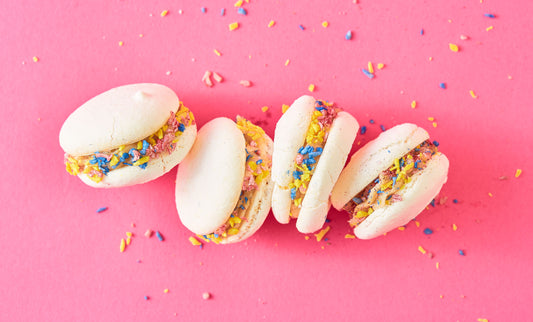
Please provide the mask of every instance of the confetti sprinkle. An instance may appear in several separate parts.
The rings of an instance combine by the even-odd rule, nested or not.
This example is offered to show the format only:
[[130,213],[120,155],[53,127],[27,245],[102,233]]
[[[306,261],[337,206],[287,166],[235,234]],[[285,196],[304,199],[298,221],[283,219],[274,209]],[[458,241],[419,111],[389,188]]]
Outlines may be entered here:
[[347,40],[351,40],[353,35],[352,36],[352,32],[350,29],[345,35],[345,39]]
[[282,104],[282,113],[285,113],[290,107],[290,106],[286,104]]
[[435,129],[437,126],[437,122],[432,122],[432,125]]
[[238,0],[234,5],[234,7],[241,7],[243,3],[243,0]]
[[434,117],[428,117],[429,122],[430,121],[434,121]]
[[419,221],[415,221],[415,224],[417,228],[419,228],[421,224],[420,223]]
[[275,21],[273,20],[271,20],[268,24],[268,28],[270,28],[274,26],[275,25]]
[[124,42],[123,41],[119,41],[118,44],[119,46],[123,46]]
[[380,128],[383,132],[387,130],[386,129],[384,125],[380,125]]
[[220,83],[224,81],[222,80],[224,80],[222,76],[215,72],[213,72],[213,78],[216,82]]
[[332,227],[328,226],[327,227],[323,229],[319,232],[316,234],[314,234],[316,238],[317,242],[321,241],[326,234],[328,233],[331,228]]
[[374,72],[374,70],[373,65],[371,61],[369,61],[367,65],[368,67],[368,71],[373,74]]
[[371,73],[367,70],[365,69],[361,69],[361,70],[363,73],[364,74],[370,79],[372,79],[376,76],[375,75]]
[[218,56],[219,56],[223,55],[216,49],[214,49],[214,53]]
[[307,235],[305,235],[304,238],[305,240],[309,240],[311,238]]
[[268,106],[264,106],[261,108],[262,112],[267,112],[269,108]]
[[222,16],[226,15],[225,14],[225,8],[222,8],[220,14]]
[[472,98],[477,99],[478,97],[473,90],[470,90],[469,92]]
[[444,83],[440,83],[439,86],[440,88],[445,89],[446,89],[446,84]]
[[39,57],[35,56],[33,56],[32,60],[34,61],[32,62],[36,62],[34,63],[39,62],[40,58],[39,60]]
[[515,178],[517,178],[521,175],[522,171],[521,169],[517,169],[515,173]]
[[429,235],[433,234],[433,230],[429,228],[425,228],[423,231],[424,234]]
[[406,228],[404,226],[400,226],[399,228],[398,226],[398,230],[403,231],[405,231]]
[[418,251],[422,253],[422,254],[426,254],[427,252],[422,246],[418,246]]
[[148,238],[149,238],[153,235],[153,231],[149,229],[144,233],[144,236]]
[[370,119],[369,122],[370,124],[374,124],[376,122],[372,119]]
[[458,228],[456,224],[452,224],[452,229],[453,231],[457,231]]
[[167,288],[162,291],[166,294],[167,293],[169,293],[169,289]]
[[211,71],[206,71],[203,76],[202,79],[202,81],[206,86],[211,87],[213,86],[213,84],[210,78],[212,74]]
[[132,241],[131,237],[127,237],[126,240],[126,244],[128,247],[131,243],[131,239]]
[[485,13],[484,16],[490,18],[495,18],[497,17],[493,14],[489,13]]
[[235,30],[239,28],[239,23],[237,22],[232,22],[234,23],[230,23],[228,27],[230,31],[231,31]]
[[202,13],[206,13],[207,9],[205,7],[201,7],[201,11]]
[[160,15],[162,16],[160,17],[164,17],[168,15],[169,11],[167,10],[163,10]]
[[457,52],[459,51],[459,47],[455,44],[451,43],[449,43],[449,49],[453,52]]
[[436,269],[439,269],[440,267],[440,266],[439,262],[436,262]]
[[250,81],[246,80],[242,80],[238,83],[242,86],[245,87],[249,87],[253,84]]
[[244,8],[240,7],[239,6],[238,13],[238,14],[245,15],[247,15],[247,12]]
[[489,322],[489,320],[485,318],[478,318],[477,321],[480,322]]
[[362,126],[360,130],[361,135],[362,134],[365,134],[367,129],[366,126]]
[[343,237],[346,239],[355,239],[355,235],[349,234],[347,234]]
[[321,25],[325,28],[327,28],[329,26],[329,22],[327,21],[323,21]]
[[188,238],[189,242],[193,245],[196,246],[200,246],[203,244],[194,237],[192,236]]
[[147,302],[150,298],[148,296],[144,296],[144,298]]
[[465,256],[464,250],[460,249],[458,251],[459,255],[464,256]]
[[209,292],[205,292],[202,294],[202,298],[205,300],[207,300],[211,298],[211,294]]
[[489,197],[493,197],[493,194],[490,192],[488,192]]
[[492,26],[490,26],[486,28],[486,31],[489,31],[494,29],[494,27]]
[[304,26],[300,24],[299,27],[302,31],[306,29],[305,28]]
[[414,108],[412,109],[416,108],[417,104],[417,103],[414,99],[411,103],[411,108]]
[[453,199],[453,203],[458,203],[458,199]]
[[100,213],[105,211],[109,208],[107,207],[102,207],[100,208],[99,208],[95,211],[98,213]]
[[287,59],[285,62],[285,66],[288,66],[290,62],[290,59]]
[[124,252],[126,247],[126,243],[125,239],[122,238],[120,244],[120,252]]
[[160,232],[158,231],[156,231],[156,236],[161,242],[165,240],[164,239]]
[[378,70],[380,70],[384,68],[386,66],[382,63],[378,63],[377,66]]
[[314,84],[310,84],[308,87],[308,89],[311,93],[312,92],[315,90],[315,85]]
[[424,29],[421,29],[420,31],[420,35],[424,35]]

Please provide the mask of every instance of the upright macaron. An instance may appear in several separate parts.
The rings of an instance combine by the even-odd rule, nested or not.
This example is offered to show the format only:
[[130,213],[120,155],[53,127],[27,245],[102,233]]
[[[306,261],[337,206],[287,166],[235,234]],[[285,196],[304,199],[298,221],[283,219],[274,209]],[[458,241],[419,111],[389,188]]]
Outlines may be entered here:
[[370,239],[381,235],[393,229],[406,224],[421,212],[439,192],[442,186],[447,180],[449,162],[445,155],[438,151],[438,143],[430,141],[428,133],[423,129],[413,124],[406,123],[394,127],[382,133],[374,140],[368,143],[356,152],[351,158],[348,164],[341,174],[332,192],[331,199],[332,205],[339,210],[343,209],[350,213],[350,218],[349,222],[354,229],[354,234],[360,239]]
[[321,228],[325,222],[330,205],[329,199],[330,193],[345,163],[359,128],[358,122],[348,113],[343,111],[334,104],[308,96],[302,96],[296,100],[278,121],[275,131],[272,171],[272,179],[274,186],[272,201],[272,210],[275,217],[279,222],[285,224],[289,222],[291,218],[297,218],[296,227],[301,233],[311,233]]
[[100,94],[83,104],[68,117],[61,128],[59,136],[60,145],[65,152],[64,162],[69,173],[78,177],[89,186],[102,188],[126,186],[147,182],[156,178],[169,171],[183,159],[193,145],[197,131],[193,114],[179,101],[178,97],[170,88],[157,84],[143,83],[117,87]]
[[175,194],[176,206],[180,220],[187,228],[205,240],[223,244],[232,243],[244,240],[254,234],[264,222],[270,209],[272,188],[270,181],[272,146],[272,141],[260,127],[243,118],[238,116],[236,122],[224,117],[214,119],[204,125],[200,130],[196,141],[188,156],[181,163],[177,173]]

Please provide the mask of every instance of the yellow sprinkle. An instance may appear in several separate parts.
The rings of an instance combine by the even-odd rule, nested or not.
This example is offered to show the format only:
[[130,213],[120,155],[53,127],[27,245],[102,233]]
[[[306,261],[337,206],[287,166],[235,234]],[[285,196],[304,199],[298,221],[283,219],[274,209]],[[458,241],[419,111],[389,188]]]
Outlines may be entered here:
[[456,224],[452,224],[452,227],[453,231],[457,231],[458,228]]
[[386,66],[382,63],[378,63],[377,66],[378,70],[380,70],[384,68]]
[[343,237],[346,239],[355,239],[355,235],[349,234],[347,234]]
[[457,52],[459,51],[459,47],[455,44],[451,43],[449,43],[449,49],[453,52]]
[[232,31],[238,28],[239,28],[239,23],[237,22],[232,22],[234,23],[230,23],[229,26],[229,30]]
[[412,109],[416,108],[417,104],[417,103],[414,99],[411,103],[411,108],[414,108]]
[[199,246],[203,244],[194,237],[192,236],[188,238],[189,242],[193,245],[195,246]]
[[374,70],[372,62],[369,61],[368,64],[368,71],[373,74],[374,72]]
[[440,297],[442,300],[444,296],[441,294]]
[[400,226],[399,228],[398,226],[398,230],[403,231],[406,229],[404,226]]
[[223,55],[216,49],[214,49],[214,53],[218,56],[219,56]]
[[131,237],[127,237],[126,240],[126,245],[130,245],[131,243]]
[[134,166],[138,166],[144,164],[148,162],[150,157],[146,155],[142,157],[133,163]]
[[435,129],[437,126],[437,122],[433,122],[432,125]]
[[493,197],[493,194],[490,192],[488,192],[489,197]]
[[420,222],[416,221],[415,222],[416,227],[420,227]]
[[486,28],[486,31],[489,31],[493,29],[495,27],[492,26],[490,26]]
[[269,107],[268,106],[264,106],[261,108],[262,112],[264,112],[268,111]]
[[111,159],[109,164],[111,165],[109,166],[113,166],[115,165],[119,162],[119,158],[115,155],[113,155],[113,157]]
[[163,292],[165,293],[169,293],[169,289],[167,288],[168,289],[164,289]]
[[288,66],[290,62],[290,59],[287,59],[285,62],[285,66]]
[[123,41],[119,41],[118,44],[119,46],[123,46],[124,42]]
[[423,254],[426,254],[427,252],[422,246],[418,246],[418,250]]
[[323,27],[326,28],[328,27],[329,23],[327,21],[323,21],[322,24]]
[[521,175],[522,171],[521,169],[517,169],[515,173],[515,178],[517,178]]
[[137,150],[141,150],[143,145],[142,141],[138,141],[140,142],[137,142],[137,147],[136,148]]
[[434,58],[430,56],[428,59],[430,61],[434,60],[432,59]]
[[428,117],[429,122],[430,121],[434,121],[434,117]]
[[315,90],[315,85],[314,84],[310,84],[308,87],[308,89],[311,93],[312,92]]
[[239,230],[240,229],[234,228],[230,228],[229,230],[228,228],[227,234],[230,235],[234,235],[238,234]]
[[439,269],[440,267],[440,266],[439,262],[436,262],[436,269]]
[[39,60],[40,59],[36,56],[33,56],[32,60],[33,58],[33,62],[38,62]]
[[275,21],[273,20],[271,20],[268,25],[269,28],[273,27],[275,25]]
[[473,90],[470,90],[469,92],[472,98],[476,99],[477,97],[477,96]]
[[306,239],[304,240],[308,240],[311,238],[307,235],[306,234],[304,238]]
[[323,229],[319,232],[320,233],[314,234],[316,238],[317,242],[321,241],[323,238],[331,228],[332,227],[328,226],[327,227]]
[[121,239],[120,248],[120,252],[124,252],[126,245],[126,241],[123,239]]
[[131,232],[126,232],[126,236],[131,238],[133,235],[133,233]]
[[162,16],[160,17],[164,17],[168,15],[168,10],[163,10],[160,15]]
[[489,320],[485,318],[478,318],[477,321],[480,322],[489,322]]
[[282,104],[282,113],[285,113],[290,107],[290,106],[286,104]]
[[234,5],[234,7],[241,7],[243,3],[243,0],[238,0]]

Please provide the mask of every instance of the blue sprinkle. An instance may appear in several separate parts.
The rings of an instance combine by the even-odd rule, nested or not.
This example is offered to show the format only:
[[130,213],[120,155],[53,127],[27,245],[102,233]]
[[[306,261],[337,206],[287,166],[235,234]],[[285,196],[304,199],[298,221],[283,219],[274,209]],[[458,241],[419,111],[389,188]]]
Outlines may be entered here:
[[257,163],[258,165],[263,163],[263,161],[264,160],[260,159],[256,161],[256,165]]
[[160,241],[164,241],[164,239],[160,232],[158,231],[156,231],[156,236],[159,240]]
[[132,163],[124,162],[123,163],[124,165],[133,166],[133,164]]
[[299,27],[301,30],[305,30],[305,27],[304,26],[300,24]]
[[352,38],[352,31],[350,30],[346,33],[345,38],[347,40],[351,40]]
[[130,155],[128,153],[124,152],[122,155],[121,160],[122,161],[129,158]]
[[378,178],[374,180],[374,183],[379,183],[380,182],[379,178]]
[[216,238],[220,237],[218,236],[220,235],[215,233],[214,236]]
[[440,83],[439,86],[440,88],[445,89],[446,89],[446,84],[444,83]]
[[320,107],[315,107],[315,110],[320,111],[328,109],[327,108],[319,106]]
[[202,13],[206,13],[206,8],[205,7],[201,7],[201,11]]
[[242,15],[247,15],[247,12],[244,8],[240,7],[239,6],[238,13]]
[[301,171],[293,171],[293,175],[294,179],[298,179],[297,180],[301,179],[301,175],[304,173]]
[[423,234],[429,235],[433,233],[433,230],[429,228],[425,228],[423,232],[425,233]]
[[497,17],[493,14],[489,13],[485,13],[484,16],[490,18],[494,18]]
[[435,199],[433,199],[430,203],[431,206],[434,207],[435,207]]
[[242,205],[241,204],[239,208],[243,210],[245,210],[245,207]]
[[434,139],[433,143],[437,148],[439,146],[439,142],[435,140]]
[[144,296],[144,297],[145,300],[149,300],[149,297],[148,296]]
[[453,203],[458,203],[458,199],[453,199]]
[[384,125],[380,125],[381,130],[384,132],[386,129]]
[[316,146],[315,151],[318,152],[322,153],[323,152],[323,148],[321,147],[317,147]]
[[369,78],[371,79],[375,77],[375,75],[371,73],[367,70],[365,69],[361,69],[361,70],[363,73],[364,74]]
[[96,164],[98,162],[96,158],[96,157],[93,156],[93,160],[92,158],[89,162],[91,164]]
[[144,163],[138,166],[138,167],[142,169],[146,169],[146,168],[148,164],[148,162],[147,162],[145,163]]
[[109,207],[100,207],[102,208],[98,208],[96,212],[99,213],[106,211],[108,208]]
[[361,135],[362,134],[365,134],[367,129],[366,126],[362,126],[360,130]]
[[308,153],[313,151],[313,147],[308,145],[301,151],[301,154],[306,155],[304,154],[308,154]]
[[316,162],[317,161],[311,158],[307,159],[306,159],[301,162],[306,165],[315,164]]
[[146,140],[143,140],[142,143],[142,150],[139,152],[143,155],[147,154],[146,153],[147,148],[148,149],[150,145],[149,144]]
[[298,149],[298,153],[301,154],[301,153],[305,147],[303,146]]
[[296,188],[292,188],[291,190],[291,194],[289,195],[291,195],[291,199],[292,199],[294,200],[296,196]]
[[372,119],[370,119],[369,122],[370,124],[374,124],[376,122]]
[[380,194],[385,192],[381,190],[378,190],[377,193]]
[[421,29],[420,31],[420,35],[424,35],[424,29]]
[[326,237],[325,239],[324,237],[324,241],[328,241],[330,239]]
[[246,162],[247,161],[253,156],[249,154],[248,154],[246,158]]
[[321,155],[321,152],[310,152],[309,154],[309,158],[314,158]]
[[458,255],[465,256],[464,250],[460,249],[459,249],[458,253],[460,254]]
[[245,197],[245,203],[248,202],[248,197]]
[[178,126],[178,131],[183,132],[185,129],[185,125],[183,123],[179,123]]
[[325,222],[328,223],[330,223],[332,221],[328,218],[326,218]]
[[404,167],[405,163],[405,161],[402,157],[402,160],[401,158],[399,162],[400,168],[400,169]]
[[394,188],[397,178],[397,176],[396,176],[392,178],[393,182],[393,186]]
[[417,169],[418,169],[418,165],[420,162],[420,160],[416,160],[414,164],[414,168]]
[[220,15],[223,16],[225,15],[225,8],[222,8],[221,11]]

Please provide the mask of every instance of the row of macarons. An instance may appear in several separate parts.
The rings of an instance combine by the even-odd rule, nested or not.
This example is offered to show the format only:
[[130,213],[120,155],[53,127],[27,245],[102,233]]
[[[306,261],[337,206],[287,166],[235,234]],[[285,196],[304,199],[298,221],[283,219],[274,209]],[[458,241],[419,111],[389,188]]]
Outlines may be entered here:
[[408,123],[395,126],[357,150],[346,163],[360,126],[354,117],[331,102],[307,96],[297,98],[277,122],[273,140],[258,126],[238,115],[235,121],[222,117],[208,121],[198,132],[193,113],[180,102],[174,91],[164,85],[144,83],[117,87],[94,97],[75,110],[63,124],[59,136],[60,144],[65,152],[64,160],[67,171],[92,187],[103,188],[127,186],[144,183],[158,178],[178,165],[175,195],[176,207],[181,222],[191,231],[206,240],[223,244],[241,241],[253,235],[261,226],[271,210],[278,222],[286,224],[295,219],[298,232],[311,233],[323,228],[330,207],[346,211],[355,235],[362,239],[374,238],[407,223],[418,215],[438,193],[447,179],[449,162],[423,128]]

